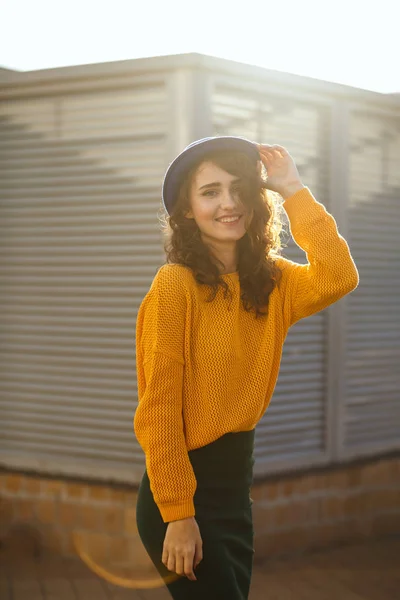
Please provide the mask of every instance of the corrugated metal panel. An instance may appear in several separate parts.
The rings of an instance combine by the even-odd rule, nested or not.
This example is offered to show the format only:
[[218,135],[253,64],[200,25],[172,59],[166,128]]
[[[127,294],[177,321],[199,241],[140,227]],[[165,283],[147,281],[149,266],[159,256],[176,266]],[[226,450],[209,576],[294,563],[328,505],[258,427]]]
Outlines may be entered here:
[[400,235],[400,119],[381,118],[376,115],[353,111],[350,121],[350,183],[349,236],[354,257],[360,273],[360,287],[348,298],[348,313],[345,373],[346,389],[343,416],[342,455],[347,456],[361,455],[400,447]]
[[50,97],[37,97],[0,103],[1,155],[0,294],[1,310],[0,365],[1,460],[8,465],[69,474],[128,480],[135,480],[143,469],[143,455],[134,438],[132,421],[137,400],[135,362],[135,322],[138,308],[162,259],[161,235],[155,215],[160,207],[160,182],[166,166],[167,84],[161,77],[152,84],[132,85],[128,88]]
[[[328,190],[338,174],[328,172],[331,142],[338,137],[334,126],[329,130],[333,101],[347,108],[350,90],[310,80],[308,88],[291,86],[288,75],[278,79],[247,75],[247,67],[225,69],[222,61],[201,57],[201,78],[197,80],[192,70],[198,65],[166,57],[145,71],[144,61],[132,61],[132,73],[122,63],[109,69],[107,65],[63,69],[62,77],[32,73],[18,74],[15,84],[7,84],[0,94],[0,305],[0,386],[1,458],[6,464],[49,472],[138,482],[143,470],[143,455],[133,436],[132,420],[136,406],[135,329],[137,310],[163,258],[161,238],[155,215],[160,206],[160,183],[168,161],[197,135],[232,134],[285,145],[294,157],[303,178],[320,201],[329,208]],[[327,337],[329,310],[295,324],[286,340],[278,385],[266,416],[258,426],[256,441],[256,474],[332,460],[332,433],[344,426],[341,457],[394,447],[395,432],[399,430],[396,366],[399,362],[398,244],[399,216],[399,146],[398,123],[358,114],[353,119],[349,240],[361,277],[361,287],[347,299],[337,321],[329,319],[343,333],[343,316],[348,316],[344,413],[331,411],[335,393],[327,389],[327,381],[344,376],[342,362],[328,368],[337,348]],[[380,97],[354,89],[353,99],[379,107]],[[303,263],[306,256],[290,239],[284,255]],[[381,113],[394,109],[387,98],[382,97]]]
[[[326,454],[326,331],[326,310],[297,324],[290,330],[284,347],[280,373],[276,389],[267,412],[257,426],[255,445],[256,462],[255,474],[321,461]],[[213,113],[214,135],[238,135],[269,144],[280,144],[286,147],[293,157],[303,179],[320,201],[328,207],[329,130],[329,113],[326,108],[310,102],[304,103],[285,96],[264,95],[242,91],[238,87],[222,85],[216,83],[213,96]],[[305,255],[288,235],[283,235],[282,241],[287,245],[282,255],[301,263],[306,263]]]

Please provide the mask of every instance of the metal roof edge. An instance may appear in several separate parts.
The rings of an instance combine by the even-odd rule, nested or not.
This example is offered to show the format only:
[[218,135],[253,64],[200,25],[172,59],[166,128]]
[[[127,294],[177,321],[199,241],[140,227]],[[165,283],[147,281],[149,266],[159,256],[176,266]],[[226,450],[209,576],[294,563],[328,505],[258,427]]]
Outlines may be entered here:
[[376,101],[392,107],[400,107],[400,93],[381,93],[351,86],[287,72],[283,72],[219,57],[197,53],[183,53],[183,54],[156,56],[97,63],[93,63],[28,71],[19,71],[7,69],[0,67],[0,77],[3,90],[3,94],[8,89],[24,86],[32,87],[38,84],[51,83],[65,83],[69,81],[90,78],[98,78],[119,77],[131,74],[164,72],[183,68],[197,68],[229,75],[241,76],[247,79],[255,79],[275,84],[295,86],[313,92],[318,92],[343,98],[348,98],[372,102]]

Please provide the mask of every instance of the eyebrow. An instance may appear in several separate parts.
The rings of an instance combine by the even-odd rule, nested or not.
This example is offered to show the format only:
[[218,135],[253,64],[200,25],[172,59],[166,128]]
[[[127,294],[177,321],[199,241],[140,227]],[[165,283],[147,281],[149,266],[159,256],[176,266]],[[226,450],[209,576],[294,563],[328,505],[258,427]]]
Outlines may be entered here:
[[[211,182],[213,183],[206,184],[200,187],[199,190],[207,189],[213,187],[221,187],[221,183],[219,182]],[[230,183],[234,184],[240,182],[240,178],[237,178]]]

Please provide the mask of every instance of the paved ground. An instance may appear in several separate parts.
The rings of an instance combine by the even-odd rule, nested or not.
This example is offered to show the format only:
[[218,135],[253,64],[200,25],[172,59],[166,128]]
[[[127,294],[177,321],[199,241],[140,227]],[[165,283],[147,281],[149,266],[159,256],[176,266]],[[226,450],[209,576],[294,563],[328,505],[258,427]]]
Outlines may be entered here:
[[[250,600],[400,600],[400,538],[392,538],[355,546],[344,546],[291,559],[270,561],[256,567],[253,578]],[[111,585],[91,572],[79,559],[69,560],[47,555],[37,560],[11,552],[3,552],[0,573],[0,600],[168,600],[169,596],[164,587],[154,590],[131,590]]]

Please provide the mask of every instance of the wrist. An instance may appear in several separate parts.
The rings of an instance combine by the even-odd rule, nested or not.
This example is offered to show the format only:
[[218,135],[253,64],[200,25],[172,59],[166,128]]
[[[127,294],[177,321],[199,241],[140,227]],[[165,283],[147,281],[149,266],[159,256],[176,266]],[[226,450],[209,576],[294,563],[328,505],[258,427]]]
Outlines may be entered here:
[[297,192],[306,187],[301,181],[296,181],[292,183],[287,185],[281,190],[280,195],[286,200]]

